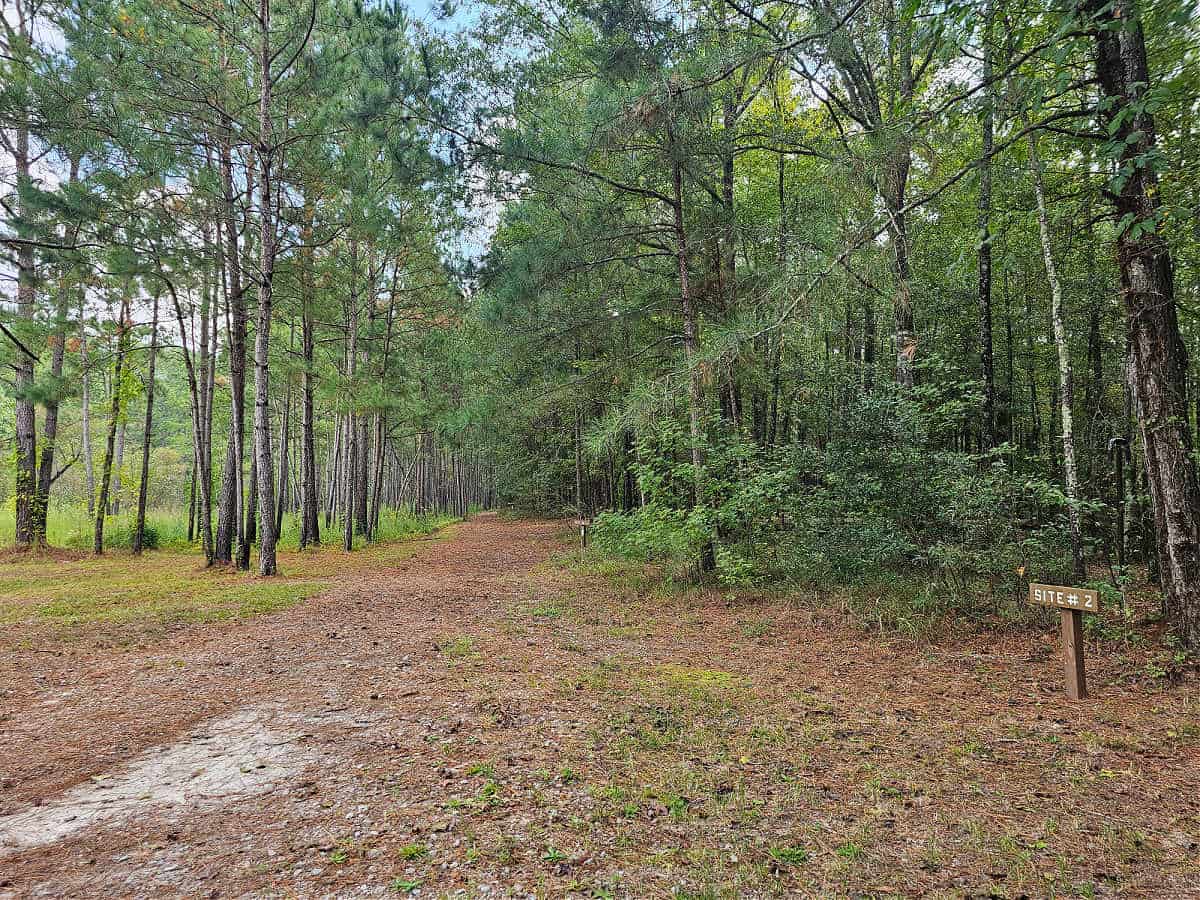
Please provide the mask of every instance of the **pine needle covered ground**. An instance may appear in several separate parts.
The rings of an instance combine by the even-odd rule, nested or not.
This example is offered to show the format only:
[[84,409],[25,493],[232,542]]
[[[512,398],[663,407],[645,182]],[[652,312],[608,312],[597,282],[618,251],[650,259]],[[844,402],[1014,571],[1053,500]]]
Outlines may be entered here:
[[[353,896],[726,897],[751,896],[1188,896],[1200,878],[1200,823],[1195,802],[1200,746],[1200,708],[1194,672],[1169,670],[1152,638],[1088,645],[1093,700],[1071,705],[1061,695],[1055,642],[1038,630],[969,631],[944,641],[884,638],[850,619],[833,598],[673,590],[652,571],[565,550],[561,525],[488,517],[456,526],[440,541],[389,545],[348,559],[334,551],[283,560],[282,595],[306,598],[277,608],[206,615],[115,651],[100,639],[114,621],[101,615],[66,630],[10,614],[0,664],[0,894]],[[115,560],[48,564],[65,583],[95,572],[98,585],[125,583]],[[29,562],[5,562],[2,577],[34,579]],[[150,557],[168,585],[171,556]],[[179,578],[225,580],[188,569]]]

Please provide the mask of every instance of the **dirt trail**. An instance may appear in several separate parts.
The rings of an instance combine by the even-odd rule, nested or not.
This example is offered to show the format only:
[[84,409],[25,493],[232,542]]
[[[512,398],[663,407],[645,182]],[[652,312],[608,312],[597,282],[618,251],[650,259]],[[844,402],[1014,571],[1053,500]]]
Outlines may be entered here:
[[1194,683],[1157,694],[1120,682],[1113,662],[1092,669],[1098,700],[1071,708],[1060,701],[1054,655],[1038,635],[970,635],[945,648],[868,638],[824,607],[769,597],[743,601],[715,592],[672,598],[635,579],[622,585],[540,564],[560,548],[561,524],[481,516],[432,541],[396,568],[338,580],[338,588],[279,613],[244,622],[190,626],[148,649],[0,653],[0,897],[325,896],[739,896],[860,894],[1198,896],[1200,724]]
[[398,568],[342,579],[337,588],[281,613],[249,621],[192,627],[147,651],[9,652],[0,657],[1,710],[6,714],[0,735],[0,893],[77,896],[236,893],[272,882],[247,871],[247,859],[261,852],[260,863],[295,846],[312,860],[285,882],[289,890],[318,890],[322,854],[342,835],[367,831],[369,804],[379,799],[380,787],[358,784],[365,763],[376,767],[388,756],[406,765],[429,753],[425,724],[465,710],[438,689],[447,676],[446,656],[437,648],[504,614],[529,570],[557,548],[554,523],[509,522],[483,516],[455,527],[449,539],[435,539]]

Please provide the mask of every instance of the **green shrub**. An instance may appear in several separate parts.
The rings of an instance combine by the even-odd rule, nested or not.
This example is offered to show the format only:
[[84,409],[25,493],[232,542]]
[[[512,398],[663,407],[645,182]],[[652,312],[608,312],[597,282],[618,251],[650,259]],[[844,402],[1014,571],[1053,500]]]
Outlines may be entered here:
[[868,585],[912,578],[923,590],[902,592],[897,598],[902,608],[871,608],[872,618],[894,622],[935,617],[954,607],[1021,593],[1027,572],[1048,581],[1067,575],[1066,501],[1060,488],[1041,474],[1013,472],[1001,451],[983,456],[944,449],[946,422],[964,414],[962,402],[930,391],[906,396],[882,388],[846,409],[835,439],[820,447],[801,445],[763,449],[731,430],[715,430],[705,450],[704,505],[691,509],[692,471],[679,423],[668,423],[647,437],[639,450],[639,482],[649,504],[628,514],[605,513],[596,520],[596,546],[608,552],[644,560],[670,560],[693,565],[707,544],[714,545],[715,577],[729,585],[784,581]]

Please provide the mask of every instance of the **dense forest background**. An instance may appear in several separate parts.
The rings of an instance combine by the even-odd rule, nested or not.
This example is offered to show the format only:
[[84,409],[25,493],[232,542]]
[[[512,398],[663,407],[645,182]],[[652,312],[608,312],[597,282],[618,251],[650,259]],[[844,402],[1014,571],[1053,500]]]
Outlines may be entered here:
[[18,545],[194,542],[209,561],[276,571],[275,545],[372,540],[401,518],[495,506],[596,517],[599,544],[725,583],[873,583],[891,599],[880,619],[963,606],[1003,614],[1017,607],[1026,580],[1090,582],[1114,594],[1145,580],[1162,585],[1162,612],[1186,646],[1200,645],[1200,492],[1196,477],[1200,336],[1200,160],[1196,10],[1187,2],[706,2],[484,3],[420,13],[394,3],[5,0],[0,55],[3,330],[6,529]]

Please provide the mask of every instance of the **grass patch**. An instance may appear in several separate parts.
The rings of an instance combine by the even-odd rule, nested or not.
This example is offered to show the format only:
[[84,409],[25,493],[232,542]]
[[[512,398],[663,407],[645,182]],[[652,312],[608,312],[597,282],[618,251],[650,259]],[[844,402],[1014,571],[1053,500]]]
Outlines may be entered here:
[[416,860],[425,857],[429,853],[428,849],[425,845],[417,843],[412,843],[403,846],[397,851],[397,855],[400,859],[408,861]]
[[22,631],[48,629],[57,639],[72,639],[94,631],[117,643],[139,640],[172,625],[244,619],[278,612],[313,596],[330,586],[336,576],[401,564],[418,550],[421,545],[412,539],[448,524],[444,517],[428,517],[417,530],[404,531],[408,537],[377,542],[360,551],[345,553],[340,547],[324,546],[300,552],[285,550],[279,552],[280,576],[269,579],[223,567],[204,568],[202,557],[194,550],[168,549],[148,551],[139,557],[116,549],[100,557],[60,553],[9,553],[0,560],[0,625],[7,626],[4,635],[15,643],[29,639]]
[[439,644],[440,652],[449,659],[460,659],[472,656],[476,653],[475,642],[468,636],[457,636],[446,640]]
[[689,668],[668,663],[653,670],[654,677],[671,693],[690,699],[703,702],[728,699],[744,692],[750,686],[745,678],[729,672],[712,669]]
[[[405,508],[384,508],[371,545],[361,535],[354,538],[355,549],[379,546],[428,535],[458,520],[450,515],[418,515]],[[50,546],[91,552],[95,521],[83,507],[74,505],[52,505],[47,519],[47,539]],[[145,545],[147,549],[200,550],[199,535],[189,542],[187,535],[187,514],[185,508],[147,509]],[[135,508],[126,503],[120,514],[105,519],[105,550],[110,551],[130,549],[135,528]],[[298,550],[299,516],[284,515],[278,546],[280,551]],[[11,504],[0,505],[0,548],[12,546],[15,531],[14,510]],[[331,527],[321,532],[329,546],[340,546],[344,524],[335,520]]]
[[775,866],[781,868],[797,868],[808,862],[811,857],[810,851],[802,847],[786,846],[769,848],[768,853]]
[[228,587],[216,586],[216,590],[195,592],[187,596],[178,594],[139,600],[116,593],[99,595],[61,597],[34,607],[34,613],[40,619],[57,625],[76,626],[98,623],[118,624],[146,620],[162,622],[212,622],[236,618],[243,619],[284,609],[319,592],[325,583],[305,581],[290,581],[276,584],[247,584]]
[[582,552],[577,549],[557,553],[542,565],[578,576],[603,578],[612,581],[616,586],[634,589],[646,587],[660,580],[661,574],[653,567],[643,562],[613,555],[595,547],[590,547]]

